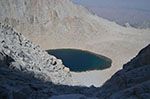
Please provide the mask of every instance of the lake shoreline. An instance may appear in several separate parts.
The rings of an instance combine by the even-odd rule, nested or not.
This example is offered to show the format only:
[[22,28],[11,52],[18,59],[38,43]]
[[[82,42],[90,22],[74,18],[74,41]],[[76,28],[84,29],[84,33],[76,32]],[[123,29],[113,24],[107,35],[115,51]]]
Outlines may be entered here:
[[[143,48],[148,45],[150,41],[149,36],[150,38],[150,31],[149,29],[145,30],[136,29],[132,28],[125,28],[118,25],[114,25],[114,27],[109,27],[107,22],[103,23],[104,26],[106,24],[110,31],[101,30],[102,32],[96,34],[92,33],[93,37],[91,37],[91,34],[87,33],[86,34],[87,37],[85,38],[83,36],[79,36],[75,34],[74,35],[72,38],[73,33],[72,35],[68,35],[68,33],[64,34],[61,35],[62,38],[57,37],[49,36],[49,34],[39,35],[41,34],[35,36],[34,34],[29,35],[25,35],[26,37],[30,39],[37,44],[38,44],[45,50],[52,49],[71,48],[75,49],[88,50],[91,52],[97,53],[110,58],[111,60],[112,58],[112,65],[110,68],[103,70],[96,70],[87,72],[77,73],[71,72],[72,76],[74,82],[77,82],[78,83],[74,85],[85,86],[89,86],[93,85],[97,87],[100,87],[105,82],[115,73],[119,70],[122,69],[123,64],[127,63],[131,59],[136,56],[139,51]],[[73,39],[73,38],[75,36],[79,38]],[[87,38],[91,38],[89,39],[85,39]],[[56,38],[58,39],[53,39]]]
[[64,65],[70,69],[70,71],[75,72],[83,72],[97,70],[101,70],[106,69],[111,67],[112,60],[109,58],[105,56],[92,52],[91,52],[87,50],[85,52],[85,50],[65,48],[66,49],[54,49],[46,50],[49,54],[55,56],[57,58],[62,60]]

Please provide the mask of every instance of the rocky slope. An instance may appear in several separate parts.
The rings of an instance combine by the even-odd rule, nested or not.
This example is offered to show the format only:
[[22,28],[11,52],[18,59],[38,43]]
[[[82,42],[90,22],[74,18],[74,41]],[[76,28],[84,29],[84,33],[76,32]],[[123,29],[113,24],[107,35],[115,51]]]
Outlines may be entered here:
[[[48,33],[50,36],[54,37],[67,32],[68,33],[77,32],[78,35],[77,28],[81,26],[83,26],[82,25],[80,21],[82,21],[83,17],[90,13],[88,10],[80,6],[75,6],[68,0],[45,0],[47,1],[39,0],[24,0],[20,1],[12,0],[5,1],[1,0],[0,3],[0,10],[1,8],[0,17],[0,21],[5,23],[9,24],[18,31],[25,34],[29,34],[40,35],[40,34],[45,35]],[[80,17],[78,16],[80,13]],[[78,26],[78,27],[74,27],[74,26]]]
[[21,71],[25,73],[29,73],[34,75],[35,77],[44,81],[52,81],[53,83],[60,84],[69,84],[74,83],[71,81],[71,77],[69,69],[65,67],[64,66],[61,61],[61,60],[56,59],[54,56],[49,55],[37,45],[34,44],[23,36],[22,34],[14,31],[13,28],[7,25],[3,24],[0,23],[0,55],[2,59],[3,60],[7,60],[2,62],[4,62],[4,64],[7,64],[9,68],[10,68],[17,71]]
[[[61,98],[65,97],[78,99],[81,98],[116,99],[127,99],[125,98],[132,99],[146,99],[150,98],[150,45],[140,51],[138,55],[129,62],[123,66],[123,69],[114,74],[102,87],[97,88],[92,86],[90,87],[71,86],[65,85],[55,85],[59,83],[68,84],[72,83],[70,75],[68,71],[64,67],[61,62],[54,57],[49,55],[31,42],[19,33],[13,31],[13,30],[9,25],[0,24],[0,80],[0,98],[5,99],[16,99],[20,98],[25,99],[29,99],[34,98],[39,99],[43,98],[46,99],[51,97],[53,99]],[[49,63],[45,62],[49,59]]]
[[94,15],[87,9],[81,6],[72,4],[69,0],[23,0],[19,1],[15,0],[0,0],[0,21],[9,24],[19,32],[23,33],[26,36],[35,42],[35,43],[40,44],[41,47],[46,49],[60,47],[72,46],[76,46],[80,45],[79,43],[83,44],[87,44],[87,43],[92,41],[93,40],[98,40],[108,36],[108,34],[113,33],[111,32],[116,32],[115,28],[120,28],[120,26],[112,22],[103,19],[98,17],[99,16]]

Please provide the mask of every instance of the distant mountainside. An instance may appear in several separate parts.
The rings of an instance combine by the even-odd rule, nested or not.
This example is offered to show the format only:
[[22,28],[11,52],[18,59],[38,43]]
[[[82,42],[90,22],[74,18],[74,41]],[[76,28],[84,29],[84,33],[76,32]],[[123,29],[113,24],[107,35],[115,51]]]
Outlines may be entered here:
[[150,6],[149,8],[150,1],[146,0],[128,0],[122,1],[124,0],[108,0],[110,1],[102,0],[71,0],[72,1],[76,4],[82,5],[87,7],[89,9],[94,13],[99,16],[105,19],[112,21],[114,21],[119,24],[123,26],[124,26],[125,23],[129,23],[132,27],[143,29],[148,28],[150,28],[150,10]]
[[[0,10],[1,8],[0,15],[0,21],[10,25],[18,31],[22,33],[29,38],[38,44],[39,44],[44,48],[49,48],[53,46],[64,44],[70,45],[79,43],[79,41],[83,41],[86,42],[90,40],[88,39],[96,39],[95,35],[99,35],[104,36],[109,33],[114,31],[114,29],[119,27],[120,29],[120,26],[108,21],[98,17],[99,16],[95,16],[87,9],[79,5],[75,5],[73,4],[68,0],[38,0],[24,0],[18,1],[14,0],[10,0],[4,1],[6,0],[0,0]],[[72,41],[72,43],[70,44],[67,43],[71,43],[67,41]],[[109,29],[109,28],[115,28],[110,30]]]
[[59,34],[71,32],[75,32],[75,30],[76,28],[81,26],[78,22],[79,20],[79,22],[84,19],[83,17],[87,15],[90,15],[90,12],[86,9],[85,8],[80,6],[76,6],[73,4],[68,0],[45,0],[47,1],[39,0],[24,0],[20,1],[12,0],[5,1],[1,0],[0,3],[1,12],[0,13],[0,21],[9,24],[15,28],[19,31],[25,33],[25,32],[29,32],[31,35],[32,33],[41,34],[48,33],[52,35],[53,32],[59,33]]
[[115,8],[99,7],[89,6],[88,8],[94,13],[99,16],[105,19],[116,22],[116,23],[122,25],[123,27],[125,23],[129,23],[132,27],[142,29],[150,28],[150,11],[144,11],[135,9],[121,8]]

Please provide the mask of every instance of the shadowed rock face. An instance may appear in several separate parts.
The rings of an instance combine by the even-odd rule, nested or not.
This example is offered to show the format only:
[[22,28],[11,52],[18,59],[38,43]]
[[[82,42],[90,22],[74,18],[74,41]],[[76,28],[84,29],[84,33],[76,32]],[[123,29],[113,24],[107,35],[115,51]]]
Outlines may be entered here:
[[[14,32],[12,28],[8,25],[0,24],[0,98],[15,98],[13,99],[20,98],[24,99],[29,98],[44,98],[46,99],[52,96],[63,97],[73,97],[86,98],[91,97],[103,99],[127,99],[125,98],[135,99],[139,98],[144,99],[150,99],[150,45],[140,51],[138,55],[129,62],[123,66],[123,69],[114,74],[104,85],[98,88],[92,87],[69,86],[67,85],[56,85],[53,83],[60,84],[72,84],[70,73],[65,71],[64,66],[60,63],[58,61],[55,57],[49,55],[39,47],[28,40],[23,36],[20,33]],[[43,82],[43,80],[46,81],[48,82]]]
[[2,62],[1,64],[6,64],[7,66],[13,70],[34,74],[35,78],[42,79],[40,80],[47,81],[52,81],[53,83],[60,84],[70,84],[72,83],[70,71],[65,71],[66,69],[62,63],[57,59],[53,56],[49,55],[37,45],[33,44],[32,42],[27,39],[20,33],[15,32],[12,27],[8,26],[9,25],[1,24],[0,22],[0,55]]
[[124,65],[122,70],[120,70],[111,77],[111,79],[106,82],[100,89],[101,90],[99,94],[96,96],[109,98],[116,99],[128,99],[126,98],[133,99],[149,99],[150,97],[150,45],[148,45],[148,46],[140,51],[138,55],[129,62],[128,63]]
[[111,79],[106,82],[102,88],[103,89],[104,89],[101,94],[100,92],[99,95],[100,97],[102,94],[107,95],[105,94],[109,95],[107,97],[115,99],[119,99],[123,98],[124,99],[128,98],[132,99],[136,99],[138,98],[143,99],[147,98],[146,99],[150,98],[150,45],[148,45],[148,46],[140,51],[138,55],[129,62],[123,66],[123,69],[114,74],[111,78]]

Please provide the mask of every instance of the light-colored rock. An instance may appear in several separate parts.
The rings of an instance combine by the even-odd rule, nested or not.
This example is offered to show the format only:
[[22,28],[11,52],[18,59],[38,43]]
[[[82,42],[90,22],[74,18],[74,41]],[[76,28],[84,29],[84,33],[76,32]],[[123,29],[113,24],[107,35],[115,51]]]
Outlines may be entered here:
[[[22,34],[14,31],[13,28],[7,25],[3,24],[0,23],[0,55],[3,56],[7,56],[6,58],[8,58],[9,56],[9,60],[7,59],[7,62],[6,62],[12,70],[20,71],[28,73],[30,73],[30,72],[34,74],[33,76],[44,81],[51,81],[56,84],[73,84],[73,83],[69,69],[67,71],[61,61],[56,59],[55,57],[50,55],[39,47],[39,46],[34,44],[23,36]],[[6,59],[2,57],[0,59],[2,60]]]
[[70,70],[70,69],[66,67],[63,69],[67,72],[71,71]]
[[126,22],[125,27],[130,28],[131,27],[129,23],[127,23]]
[[59,64],[63,64],[62,60],[58,59],[57,61]]

